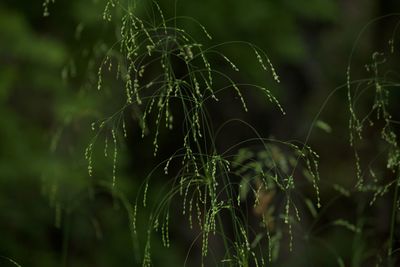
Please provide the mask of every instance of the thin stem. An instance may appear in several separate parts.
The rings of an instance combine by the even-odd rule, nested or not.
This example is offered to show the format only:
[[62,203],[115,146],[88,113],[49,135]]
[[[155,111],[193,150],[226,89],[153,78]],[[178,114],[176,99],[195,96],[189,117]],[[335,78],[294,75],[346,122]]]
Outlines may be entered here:
[[[393,243],[395,227],[397,214],[397,202],[399,191],[399,185],[397,182],[395,189],[393,200],[392,211],[391,219],[390,232],[389,240],[388,257],[389,266],[394,266],[393,258],[391,257],[393,250]],[[398,174],[399,176],[400,174],[400,173]],[[397,178],[400,179],[400,177]],[[399,170],[400,172],[400,167]]]

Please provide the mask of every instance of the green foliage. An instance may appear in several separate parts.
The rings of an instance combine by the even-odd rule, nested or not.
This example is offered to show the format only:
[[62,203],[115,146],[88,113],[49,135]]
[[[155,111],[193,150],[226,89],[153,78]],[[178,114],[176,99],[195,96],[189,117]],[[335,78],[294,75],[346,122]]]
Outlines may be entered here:
[[[253,87],[262,91],[270,102],[277,105],[283,114],[283,109],[275,97],[265,88],[258,85],[238,84],[222,71],[212,67],[209,62],[209,56],[216,56],[225,60],[235,72],[240,70],[229,58],[217,49],[224,45],[231,45],[235,43],[220,44],[205,48],[183,29],[177,26],[176,19],[166,19],[158,4],[154,1],[153,5],[159,16],[159,22],[146,21],[135,15],[134,6],[121,7],[126,13],[121,18],[118,41],[109,49],[99,68],[97,89],[101,90],[103,86],[103,74],[106,69],[115,73],[116,79],[121,79],[124,86],[126,103],[115,113],[106,119],[92,124],[93,129],[98,128],[97,134],[86,150],[85,156],[89,163],[88,167],[89,175],[93,173],[92,160],[93,145],[102,131],[111,131],[114,146],[113,165],[113,187],[115,180],[117,153],[117,143],[116,130],[122,128],[123,134],[126,138],[124,115],[130,109],[139,110],[139,118],[143,138],[147,133],[154,132],[153,143],[155,157],[159,148],[158,140],[161,125],[169,129],[173,128],[174,116],[170,105],[179,105],[184,117],[183,124],[183,147],[169,158],[163,171],[168,175],[168,164],[179,159],[183,166],[173,184],[179,184],[178,189],[174,185],[151,215],[147,236],[151,235],[152,231],[160,231],[164,246],[169,247],[169,232],[168,228],[171,202],[177,193],[183,198],[182,214],[188,213],[188,222],[193,228],[192,209],[196,207],[198,226],[202,231],[202,256],[206,257],[209,250],[208,245],[209,233],[217,233],[217,222],[223,210],[229,210],[232,215],[232,222],[235,228],[241,230],[237,241],[233,241],[238,250],[235,257],[242,257],[252,252],[243,250],[242,243],[247,241],[247,233],[236,217],[233,191],[235,186],[229,182],[230,170],[230,162],[218,154],[214,142],[210,147],[208,143],[214,139],[211,119],[205,105],[208,100],[218,101],[218,93],[230,88],[234,89],[245,111],[249,110],[239,87]],[[265,53],[253,44],[245,42],[235,42],[247,46],[253,50],[255,59],[265,71],[269,71],[274,79],[279,82],[278,75]],[[111,22],[115,12],[113,8],[119,9],[113,1],[108,1],[103,14],[103,19]],[[149,237],[144,250],[143,266],[151,266],[151,242]],[[143,193],[143,206],[146,207],[149,182],[146,178]],[[133,230],[136,235],[136,226],[135,219],[139,204],[135,202],[133,219],[134,223]],[[195,21],[208,39],[213,39],[203,26]],[[228,199],[219,199],[221,194],[228,194]],[[179,66],[185,71],[179,75]],[[216,79],[220,80],[218,85],[213,84]],[[224,229],[218,228],[223,237]],[[155,122],[148,122],[149,118],[154,118]],[[153,126],[155,130],[150,129],[148,125]],[[146,75],[148,69],[153,71]],[[105,140],[107,146],[107,136]]]
[[[388,15],[370,22],[360,33],[350,55],[345,83],[332,91],[324,101],[308,130],[307,112],[312,113],[320,94],[317,89],[324,87],[325,65],[340,66],[340,59],[317,64],[322,48],[318,38],[302,31],[309,25],[323,28],[340,20],[338,5],[332,1],[312,1],[301,3],[291,1],[193,2],[106,0],[64,2],[44,0],[39,21],[29,9],[38,3],[16,4],[18,12],[0,6],[0,33],[5,41],[0,43],[0,59],[7,67],[0,70],[0,139],[0,166],[2,179],[2,239],[0,243],[0,261],[11,266],[28,266],[35,257],[33,266],[111,266],[115,265],[144,266],[367,266],[396,266],[398,247],[399,170],[400,164],[398,103],[397,46],[398,15]],[[315,88],[306,101],[289,88],[304,89],[287,69],[304,61],[304,75],[310,80],[303,86]],[[381,48],[369,44],[370,28],[389,19],[393,27],[389,42],[378,40]],[[342,145],[336,140],[349,131],[351,144]],[[349,115],[349,128],[344,127],[341,118],[347,108]],[[20,249],[20,241],[26,242],[33,249]],[[307,106],[305,114],[295,113],[301,105]],[[338,67],[330,71],[340,76],[344,71]],[[242,41],[226,41],[240,34]],[[272,120],[283,126],[269,128]],[[354,155],[355,163],[351,162],[347,149]],[[279,67],[275,69],[269,55]],[[347,95],[341,95],[341,89],[347,90]],[[328,42],[336,37],[323,37]],[[334,109],[328,113],[332,101]]]
[[[352,81],[351,71],[352,69],[352,58],[358,43],[354,45],[347,69],[347,84],[350,115],[349,125],[350,131],[350,144],[354,149],[358,179],[356,187],[363,192],[372,192],[373,196],[369,204],[371,206],[376,202],[378,197],[382,197],[390,192],[390,188],[394,187],[392,210],[390,222],[390,230],[387,248],[388,265],[393,266],[393,249],[395,234],[395,227],[397,219],[398,201],[398,188],[400,184],[399,176],[400,158],[400,148],[398,142],[398,117],[392,113],[391,100],[390,92],[398,88],[398,82],[395,76],[390,74],[396,70],[391,70],[390,58],[394,56],[395,51],[394,40],[398,26],[398,21],[395,25],[392,36],[389,40],[387,45],[383,51],[376,51],[372,53],[371,60],[364,65],[368,78],[356,80]],[[380,133],[378,137],[374,141],[377,145],[370,148],[376,148],[376,156],[368,161],[371,161],[366,168],[362,162],[366,160],[360,156],[362,151],[358,144],[365,140],[364,134],[367,130]],[[371,105],[363,106],[363,110],[358,111],[358,102],[367,102],[364,98],[370,100]],[[399,15],[389,15],[373,21],[370,24],[385,18]],[[365,30],[370,25],[367,25],[359,35],[358,42]],[[385,167],[391,174],[387,175],[383,174]]]

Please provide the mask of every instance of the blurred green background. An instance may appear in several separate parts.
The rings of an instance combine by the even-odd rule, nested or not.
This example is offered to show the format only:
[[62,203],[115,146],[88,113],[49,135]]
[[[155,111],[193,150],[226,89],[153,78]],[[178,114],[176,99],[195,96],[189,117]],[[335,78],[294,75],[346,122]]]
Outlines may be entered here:
[[[96,93],[97,71],[100,55],[115,38],[115,29],[101,19],[105,3],[101,0],[71,1],[58,0],[49,6],[50,16],[44,18],[42,1],[2,0],[0,6],[0,255],[13,259],[22,266],[138,266],[134,255],[125,203],[133,203],[139,186],[148,172],[181,144],[166,133],[160,140],[160,155],[154,159],[151,147],[152,138],[140,139],[140,129],[132,118],[128,126],[128,139],[120,144],[117,174],[117,192],[111,194],[108,186],[112,172],[112,160],[102,157],[100,150],[94,157],[95,176],[89,178],[83,153],[93,134],[90,123],[113,111],[121,100],[109,90],[102,94]],[[224,100],[222,106],[210,107],[216,126],[231,118],[241,118],[253,125],[261,135],[286,140],[305,140],[311,122],[330,92],[336,87],[344,84],[348,57],[361,28],[376,17],[399,11],[400,1],[360,0],[318,0],[298,1],[286,0],[204,1],[187,0],[176,2],[177,15],[194,17],[204,25],[213,37],[212,41],[206,39],[201,31],[192,24],[183,22],[187,30],[207,45],[234,40],[242,40],[254,43],[266,51],[280,75],[281,83],[276,85],[271,77],[262,71],[246,47],[228,46],[224,51],[242,70],[238,73],[232,73],[238,81],[266,84],[281,102],[288,113],[282,116],[254,92],[245,91],[250,109],[248,113],[241,112],[238,100]],[[346,91],[337,91],[319,117],[333,128],[331,134],[315,128],[309,142],[321,156],[322,200],[325,205],[334,194],[327,186],[336,183],[349,188],[355,184],[355,171],[353,155],[348,143]],[[372,236],[365,234],[355,247],[354,236],[343,230],[323,232],[317,236],[345,260],[345,266],[367,266],[372,262],[359,260],[380,247],[387,234],[387,223],[390,210],[384,198],[377,207],[368,211],[363,218],[377,217],[374,222],[377,228]],[[179,218],[171,227],[171,249],[162,248],[159,238],[155,235],[153,245],[154,266],[181,266],[196,235],[184,227],[185,221]],[[306,242],[291,254],[283,253],[275,266],[338,266],[334,254],[317,242]],[[371,25],[358,46],[353,65],[362,67],[374,51],[386,49],[388,39],[398,18],[393,17]],[[338,216],[358,224],[357,209],[363,210],[356,196],[335,203],[318,223],[322,225]],[[249,136],[249,131],[232,126],[234,131],[226,131],[220,143],[221,150]],[[162,187],[167,178],[154,179],[149,197],[150,204],[157,201],[157,189]],[[175,1],[161,0],[160,4],[168,17],[174,16]],[[190,254],[188,266],[199,266],[198,256]],[[142,209],[138,219],[145,226],[148,214]],[[0,266],[14,266],[6,258],[0,258]],[[224,62],[216,61],[212,63],[230,71]]]

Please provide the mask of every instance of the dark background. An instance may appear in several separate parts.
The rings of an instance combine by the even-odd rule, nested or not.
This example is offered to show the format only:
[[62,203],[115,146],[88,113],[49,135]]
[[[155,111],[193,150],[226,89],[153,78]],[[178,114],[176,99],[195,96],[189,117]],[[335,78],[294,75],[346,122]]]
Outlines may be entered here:
[[[128,216],[123,202],[133,203],[143,178],[160,162],[181,146],[178,123],[171,133],[165,132],[160,138],[160,154],[153,158],[152,137],[141,139],[141,133],[135,119],[128,119],[128,138],[119,142],[117,177],[118,192],[113,196],[108,187],[112,172],[112,158],[103,158],[101,150],[94,157],[94,176],[89,178],[83,152],[92,137],[91,122],[110,114],[121,101],[112,91],[120,85],[110,81],[104,93],[97,93],[97,65],[105,44],[110,46],[115,38],[114,28],[101,19],[105,3],[101,0],[71,1],[58,0],[49,6],[50,16],[44,18],[42,1],[1,0],[0,8],[0,255],[13,259],[22,266],[136,266],[131,240]],[[263,72],[245,46],[227,46],[224,51],[240,68],[241,72],[232,72],[225,62],[214,60],[213,65],[223,68],[238,81],[263,84],[271,90],[285,108],[287,115],[283,116],[253,90],[243,91],[250,111],[244,113],[239,100],[229,93],[220,105],[210,105],[209,109],[216,127],[231,118],[243,119],[255,127],[261,136],[273,136],[279,139],[305,141],[312,122],[330,93],[346,83],[346,70],[351,50],[362,28],[374,18],[399,11],[399,1],[358,0],[348,1],[315,0],[301,1],[266,1],[258,0],[236,1],[189,0],[177,2],[177,14],[197,18],[214,38],[210,41],[191,23],[182,22],[186,29],[206,45],[235,40],[242,40],[254,43],[267,52],[280,76],[281,84],[275,83],[270,75]],[[388,233],[391,206],[390,197],[382,197],[374,207],[366,208],[362,205],[371,195],[363,196],[356,192],[352,197],[335,201],[321,216],[318,223],[322,230],[315,234],[319,242],[295,241],[294,253],[287,253],[285,247],[275,266],[338,266],[338,255],[344,260],[346,266],[364,266],[375,263],[383,252]],[[348,141],[348,109],[346,88],[336,90],[318,117],[333,128],[330,133],[316,127],[312,132],[308,143],[321,155],[320,167],[322,204],[327,204],[337,194],[330,188],[334,183],[350,189],[356,184],[354,157]],[[363,66],[369,62],[373,51],[387,51],[389,38],[400,16],[391,16],[370,25],[358,43],[352,64],[354,77],[365,77]],[[171,226],[171,248],[165,249],[155,233],[152,246],[154,266],[181,266],[196,235],[188,229],[186,220],[178,214]],[[217,147],[223,150],[243,139],[252,138],[252,133],[245,127],[233,123],[223,132]],[[374,226],[355,242],[354,234],[345,229],[323,228],[337,218],[343,218],[357,225],[362,219]],[[168,179],[160,170],[149,191],[149,203],[157,203],[159,190]],[[174,16],[174,1],[159,1],[167,18]],[[149,210],[141,210],[138,220],[139,225],[146,225]],[[399,114],[399,92],[393,95],[393,113]],[[189,256],[189,266],[199,266],[195,252]],[[8,259],[0,259],[0,266],[13,266]],[[398,54],[394,53],[390,62],[395,66]],[[366,159],[375,150],[365,150]],[[201,244],[195,244],[194,250],[200,250]],[[92,187],[95,179],[99,185]]]

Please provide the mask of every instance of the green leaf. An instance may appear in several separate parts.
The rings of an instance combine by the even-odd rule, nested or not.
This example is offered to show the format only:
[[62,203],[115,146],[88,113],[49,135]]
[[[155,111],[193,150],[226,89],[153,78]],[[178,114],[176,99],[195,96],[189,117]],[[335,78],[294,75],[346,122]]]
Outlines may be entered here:
[[330,125],[323,121],[319,120],[318,120],[315,125],[322,130],[328,133],[331,133],[332,131],[332,129]]

